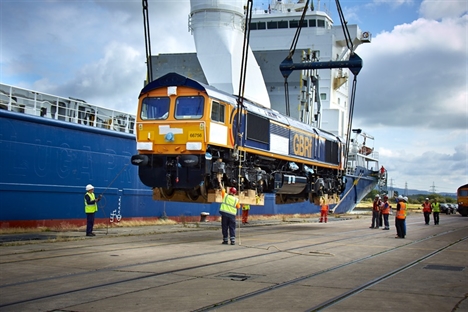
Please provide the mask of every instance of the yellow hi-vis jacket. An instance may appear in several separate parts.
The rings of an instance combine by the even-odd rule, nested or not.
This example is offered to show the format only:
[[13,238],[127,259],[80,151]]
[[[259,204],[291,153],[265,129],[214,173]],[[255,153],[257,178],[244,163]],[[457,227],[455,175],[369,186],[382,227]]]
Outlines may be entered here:
[[[97,203],[95,201],[95,195],[96,194],[87,192],[85,195],[84,201],[85,209],[85,213],[94,213],[98,211]],[[94,203],[90,205],[89,206],[86,200],[86,195],[88,195],[90,199],[91,200],[89,201]]]
[[405,219],[406,217],[406,203],[404,202],[399,202],[399,211],[397,208],[396,218],[399,219]]
[[434,212],[440,212],[440,205],[437,201],[437,203],[432,203],[431,205],[433,213]]
[[250,205],[248,204],[243,204],[242,206],[242,210],[250,210]]
[[239,202],[237,198],[233,196],[228,194],[229,195],[224,196],[224,189],[222,193],[223,195],[223,201],[220,206],[220,211],[230,214],[234,215],[238,214],[236,209],[240,207]]

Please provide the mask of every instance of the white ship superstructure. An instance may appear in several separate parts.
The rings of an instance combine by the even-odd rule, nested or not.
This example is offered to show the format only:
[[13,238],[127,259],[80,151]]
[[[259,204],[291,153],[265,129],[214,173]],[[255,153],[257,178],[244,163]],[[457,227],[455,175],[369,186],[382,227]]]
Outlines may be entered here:
[[[235,63],[240,63],[242,43],[241,38],[240,21],[236,21],[237,26],[221,21],[221,16],[230,13],[233,21],[240,18],[239,4],[246,1],[192,0],[192,12],[188,22],[193,33],[198,53],[162,54],[153,57],[153,77],[159,77],[170,72],[177,72],[199,81],[213,85],[233,94],[237,94],[238,79],[241,67],[234,67]],[[256,62],[247,66],[251,69],[260,69],[272,108],[282,113],[286,113],[284,79],[279,69],[280,63],[288,56],[290,47],[302,14],[304,1],[283,1],[275,0],[270,2],[269,9],[254,8],[250,29],[250,43]],[[319,61],[335,61],[348,59],[350,52],[347,48],[341,25],[334,26],[333,21],[327,13],[312,8],[320,8],[317,0],[314,5],[307,10],[293,62],[301,62],[302,54],[315,55]],[[314,105],[312,115],[318,114],[320,128],[345,138],[348,123],[349,93],[348,83],[349,69],[320,69],[318,73],[320,86],[317,91],[319,103]],[[295,71],[288,77],[289,91],[289,100],[291,107],[291,117],[301,120],[300,100],[311,92],[308,87],[307,79],[310,73],[303,71]],[[370,40],[370,34],[360,30],[357,25],[347,25],[355,47]],[[250,80],[253,76],[257,83],[259,75],[247,72],[247,87],[255,84]],[[262,90],[255,99],[247,91],[244,96],[258,102],[264,94]],[[220,56],[227,51],[228,56]],[[216,25],[221,25],[217,31]],[[220,17],[214,21],[216,15]]]

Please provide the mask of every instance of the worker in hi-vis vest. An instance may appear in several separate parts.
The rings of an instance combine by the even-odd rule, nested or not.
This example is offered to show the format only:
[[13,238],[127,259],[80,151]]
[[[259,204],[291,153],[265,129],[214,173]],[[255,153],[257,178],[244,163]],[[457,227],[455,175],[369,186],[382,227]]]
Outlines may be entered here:
[[98,209],[97,204],[100,200],[101,196],[95,199],[94,188],[91,184],[89,184],[85,187],[87,192],[84,197],[85,212],[87,216],[87,221],[86,236],[96,236],[93,232],[95,213]]
[[229,190],[229,194],[227,194],[223,188],[222,191],[222,196],[223,200],[220,207],[219,213],[221,214],[221,219],[222,231],[223,239],[222,244],[228,244],[228,237],[232,245],[235,245],[235,237],[236,217],[237,211],[240,207],[239,201],[234,195],[238,192],[233,186]]
[[406,234],[406,204],[409,198],[399,195],[397,199],[396,215],[395,220],[395,225],[397,233],[397,236],[394,238],[405,238]]
[[242,207],[242,223],[244,224],[248,224],[248,218],[250,207],[250,205],[248,204],[243,204]]
[[[434,225],[438,225],[439,223],[440,205],[437,199],[438,198],[434,198],[432,205],[431,203],[431,208],[433,215],[434,221]],[[449,209],[446,210],[449,211]]]

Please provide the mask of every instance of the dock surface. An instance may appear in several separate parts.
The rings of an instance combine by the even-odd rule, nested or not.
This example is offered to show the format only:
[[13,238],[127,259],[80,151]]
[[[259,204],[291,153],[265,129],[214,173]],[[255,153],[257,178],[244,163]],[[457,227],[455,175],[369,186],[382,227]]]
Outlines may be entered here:
[[330,218],[329,223],[317,223],[318,219],[292,219],[288,222],[253,222],[237,229],[237,245],[223,245],[219,222],[103,229],[95,232],[97,237],[85,237],[83,232],[42,233],[18,235],[0,235],[0,311],[271,311],[468,311],[468,218],[457,215],[440,215],[440,225],[425,225],[422,214],[411,214],[407,220],[407,235],[405,239],[396,238],[393,215],[390,222],[391,230],[370,229],[370,217]]

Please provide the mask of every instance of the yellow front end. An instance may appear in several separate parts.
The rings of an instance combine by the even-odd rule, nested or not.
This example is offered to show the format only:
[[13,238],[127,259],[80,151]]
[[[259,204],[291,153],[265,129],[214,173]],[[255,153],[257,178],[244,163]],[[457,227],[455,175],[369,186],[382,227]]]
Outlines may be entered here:
[[136,134],[137,142],[137,149],[140,154],[172,155],[185,154],[201,154],[205,152],[207,140],[206,129],[207,125],[206,121],[207,111],[209,110],[208,101],[206,95],[197,93],[194,95],[193,90],[182,87],[166,87],[154,90],[147,94],[141,96],[138,110]]

